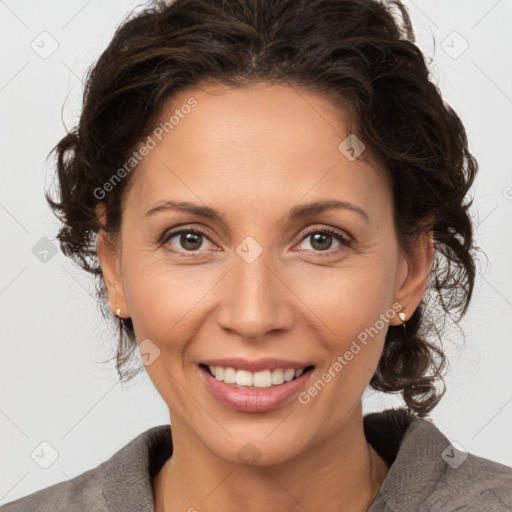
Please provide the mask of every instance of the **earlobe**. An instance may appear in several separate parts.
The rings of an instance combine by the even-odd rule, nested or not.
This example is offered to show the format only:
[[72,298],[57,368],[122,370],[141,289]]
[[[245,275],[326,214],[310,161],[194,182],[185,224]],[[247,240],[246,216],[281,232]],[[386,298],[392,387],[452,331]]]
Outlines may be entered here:
[[[394,299],[394,303],[399,303],[401,306],[400,312],[405,312],[405,318],[409,319],[412,315],[420,303],[425,291],[428,281],[435,253],[433,236],[433,232],[431,231],[419,236],[416,242],[409,252],[407,259],[407,276],[398,289]],[[390,325],[399,325],[404,322],[397,313],[390,321]]]

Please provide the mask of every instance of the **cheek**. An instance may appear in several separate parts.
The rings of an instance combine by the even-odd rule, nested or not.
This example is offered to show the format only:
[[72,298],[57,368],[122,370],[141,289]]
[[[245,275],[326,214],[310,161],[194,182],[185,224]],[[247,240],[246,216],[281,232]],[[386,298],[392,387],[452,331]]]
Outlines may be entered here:
[[[390,318],[396,313],[391,304],[393,297],[393,283],[392,256],[388,259],[382,254],[372,262],[368,258],[361,264],[353,265],[320,274],[320,268],[309,274],[307,280],[297,281],[301,285],[293,289],[313,314],[309,313],[309,318],[316,318],[316,324],[323,336],[315,338],[321,340],[322,349],[326,356],[321,378],[336,393],[326,394],[317,402],[317,406],[325,405],[334,398],[341,412],[353,406],[352,401],[363,393],[375,371],[382,352]],[[322,383],[317,387],[321,389]]]
[[[212,278],[211,284],[203,270],[201,277],[194,271],[192,266],[184,269],[177,269],[160,263],[130,260],[126,259],[127,267],[125,283],[125,292],[134,327],[137,342],[148,339],[154,344],[157,357],[144,367],[146,372],[166,403],[172,404],[173,413],[179,416],[181,411],[186,411],[190,397],[188,393],[183,392],[187,379],[187,367],[183,364],[188,358],[186,354],[190,340],[197,336],[202,322],[205,300],[217,280]],[[128,270],[128,262],[132,265]]]
[[324,419],[324,428],[328,430],[337,428],[359,401],[375,372],[382,352],[390,320],[395,313],[391,303],[393,297],[390,279],[393,273],[388,265],[392,258],[386,263],[382,257],[379,261],[366,261],[364,265],[347,267],[337,272],[330,272],[323,278],[309,276],[309,284],[315,283],[314,289],[305,285],[297,291],[309,308],[318,318],[316,322],[322,335],[314,337],[322,346],[317,349],[325,354],[324,363],[318,374],[317,378],[298,400],[321,418],[324,410],[331,410],[328,419]]
[[366,259],[356,264],[342,266],[337,269],[323,269],[319,267],[309,270],[307,279],[303,278],[294,279],[294,292],[325,326],[327,332],[333,339],[344,340],[356,336],[375,323],[386,310],[390,308],[393,295],[393,273],[391,261],[386,261],[385,256],[373,261]]
[[181,268],[172,266],[160,258],[154,261],[150,258],[146,259],[136,254],[125,258],[124,280],[123,282],[126,299],[138,341],[148,338],[153,340],[167,351],[180,351],[197,322],[193,321],[201,310],[201,306],[218,280],[218,272],[202,269],[198,266],[186,265]]

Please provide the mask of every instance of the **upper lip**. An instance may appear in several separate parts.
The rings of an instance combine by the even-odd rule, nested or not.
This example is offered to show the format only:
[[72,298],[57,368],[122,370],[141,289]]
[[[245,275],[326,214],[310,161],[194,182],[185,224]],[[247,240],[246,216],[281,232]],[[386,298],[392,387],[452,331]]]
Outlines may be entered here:
[[264,358],[255,360],[251,360],[240,358],[228,358],[226,359],[211,359],[202,361],[202,363],[211,367],[214,366],[228,367],[254,372],[266,370],[283,369],[304,369],[309,366],[312,366],[311,363],[273,358]]

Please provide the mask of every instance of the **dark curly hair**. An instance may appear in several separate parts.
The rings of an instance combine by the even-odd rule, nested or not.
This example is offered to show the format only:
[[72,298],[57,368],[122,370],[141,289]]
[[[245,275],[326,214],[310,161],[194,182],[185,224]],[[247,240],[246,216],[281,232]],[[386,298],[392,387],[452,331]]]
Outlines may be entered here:
[[[468,211],[473,199],[465,200],[479,166],[469,151],[465,129],[458,115],[444,102],[437,86],[430,79],[425,57],[416,45],[408,12],[399,1],[357,0],[178,0],[167,3],[160,1],[131,14],[117,30],[108,47],[87,74],[83,106],[78,124],[51,150],[56,160],[59,198],[53,199],[47,191],[46,199],[63,224],[57,236],[64,254],[95,277],[100,307],[105,318],[114,318],[108,309],[107,292],[94,245],[100,228],[114,237],[120,230],[122,196],[134,173],[129,173],[103,197],[97,192],[130,157],[146,135],[151,132],[164,105],[179,91],[211,81],[238,87],[263,82],[304,87],[329,99],[333,104],[350,111],[353,130],[381,163],[392,183],[396,232],[401,246],[405,251],[419,235],[433,232],[435,255],[428,286],[422,301],[409,320],[404,334],[401,326],[389,326],[381,359],[369,385],[384,392],[401,392],[409,411],[425,417],[446,392],[442,374],[447,362],[442,349],[441,333],[447,317],[458,322],[467,310],[474,286],[475,266],[472,223]],[[121,381],[130,380],[143,366],[133,366],[136,343],[131,319],[119,320],[116,365]],[[103,202],[107,213],[107,223],[102,229],[94,208]],[[434,335],[440,344],[428,340]]]

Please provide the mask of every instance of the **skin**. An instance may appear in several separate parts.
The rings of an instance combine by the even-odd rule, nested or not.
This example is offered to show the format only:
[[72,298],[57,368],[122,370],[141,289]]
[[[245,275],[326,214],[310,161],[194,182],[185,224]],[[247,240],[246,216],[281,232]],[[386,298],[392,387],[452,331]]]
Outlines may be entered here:
[[[272,357],[308,361],[315,366],[305,387],[306,391],[360,335],[398,302],[410,317],[423,296],[434,253],[432,237],[424,235],[406,255],[397,244],[389,179],[366,159],[348,160],[337,147],[349,135],[348,118],[327,100],[303,88],[263,84],[240,88],[212,84],[183,91],[161,114],[166,119],[193,95],[199,104],[141,161],[125,194],[120,236],[110,241],[102,230],[96,244],[113,312],[120,307],[122,317],[132,317],[138,343],[149,338],[161,352],[145,369],[169,409],[175,451],[153,482],[156,511],[173,512],[191,510],[223,511],[366,511],[390,469],[366,441],[363,430],[361,397],[377,367],[386,335],[387,325],[306,405],[294,399],[270,412],[252,414],[232,410],[217,401],[199,377],[198,362],[215,357]],[[286,215],[296,205],[332,199],[347,201],[363,209],[369,218],[348,209],[327,210],[292,222]],[[225,215],[225,222],[174,210],[145,215],[158,202],[172,199],[212,207]],[[178,235],[159,245],[157,240],[176,228],[205,229],[208,237],[200,235],[191,251]],[[248,235],[254,238],[262,249],[260,257],[248,264],[235,250]],[[258,448],[260,459],[248,465],[237,458],[238,451],[249,441]],[[316,243],[312,235],[328,227],[352,240],[348,246],[332,238]],[[395,313],[389,323],[397,326],[402,322]],[[97,210],[102,223],[106,218],[101,204]]]

